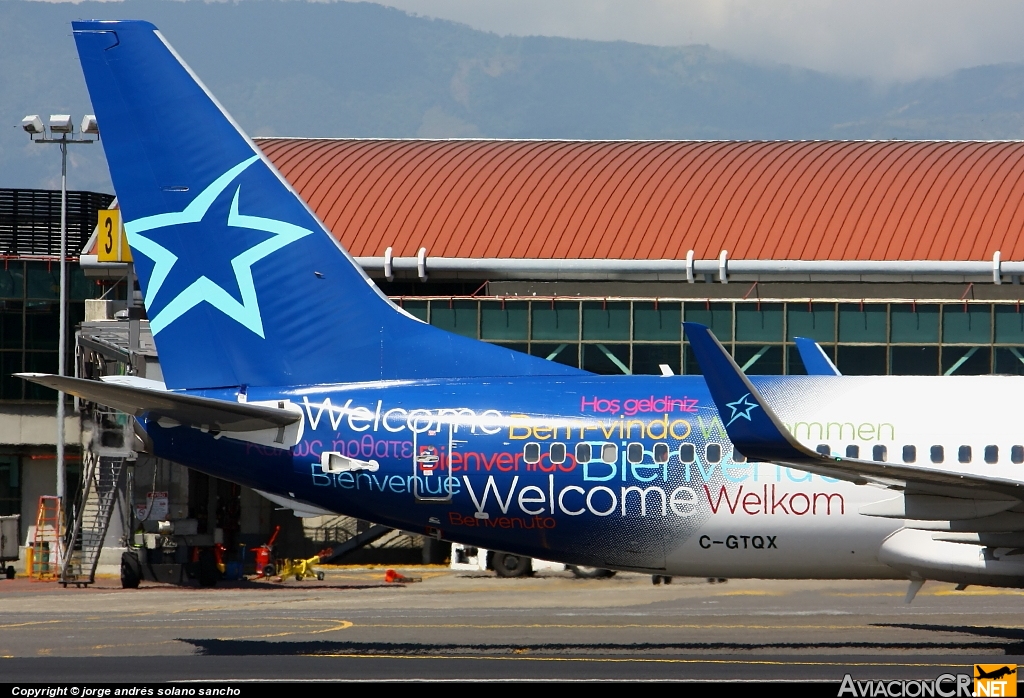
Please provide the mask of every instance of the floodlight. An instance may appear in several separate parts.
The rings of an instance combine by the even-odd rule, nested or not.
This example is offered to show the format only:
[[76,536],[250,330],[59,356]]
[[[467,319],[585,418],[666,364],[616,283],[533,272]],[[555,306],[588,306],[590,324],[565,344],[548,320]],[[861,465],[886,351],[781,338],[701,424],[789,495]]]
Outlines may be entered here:
[[85,115],[82,120],[80,131],[82,134],[99,135],[98,124],[95,115]]
[[44,133],[44,125],[39,115],[29,115],[24,117],[21,124],[24,131],[32,135]]
[[[76,138],[71,116],[67,114],[50,114],[49,119],[50,138],[46,137],[46,129],[40,115],[27,115],[22,121],[22,129],[29,134],[33,143],[59,144],[61,153],[61,202],[59,308],[58,331],[57,372],[59,376],[64,376],[67,333],[67,227],[66,223],[67,205],[67,145],[72,144],[90,144],[99,141],[98,125],[94,115],[85,115],[80,127],[84,134],[95,135],[95,138]],[[65,402],[62,392],[58,392],[56,416],[57,429],[56,446],[57,474],[56,480],[58,497],[63,498],[66,490],[65,443]],[[58,568],[64,571],[67,560],[61,551],[57,557]]]
[[73,132],[73,127],[70,115],[62,114],[50,115],[49,121],[49,125],[51,133],[56,133],[67,134]]

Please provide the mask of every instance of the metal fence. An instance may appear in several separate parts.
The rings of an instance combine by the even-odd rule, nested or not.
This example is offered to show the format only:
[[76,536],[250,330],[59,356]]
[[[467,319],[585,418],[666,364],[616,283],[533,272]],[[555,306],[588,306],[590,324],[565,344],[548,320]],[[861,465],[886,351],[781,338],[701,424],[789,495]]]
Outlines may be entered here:
[[[11,256],[26,256],[59,257],[60,246],[61,196],[60,191],[19,189],[0,189],[0,255]],[[114,197],[108,194],[80,191],[68,191],[67,196],[67,248],[69,256],[78,256],[96,226],[98,211],[109,207]]]

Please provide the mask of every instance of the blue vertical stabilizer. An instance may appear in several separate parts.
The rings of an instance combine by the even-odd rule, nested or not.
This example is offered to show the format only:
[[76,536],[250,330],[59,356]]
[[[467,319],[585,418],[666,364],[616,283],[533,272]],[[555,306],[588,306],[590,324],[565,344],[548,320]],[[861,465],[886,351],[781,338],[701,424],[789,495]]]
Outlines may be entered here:
[[838,369],[821,347],[815,340],[801,337],[795,337],[794,341],[808,375],[827,376],[838,376],[842,375]]
[[139,21],[75,21],[74,33],[113,182],[120,205],[166,383],[172,388],[315,384],[390,379],[573,374],[579,370],[444,332],[407,315],[381,294],[250,139],[240,129],[151,24]]

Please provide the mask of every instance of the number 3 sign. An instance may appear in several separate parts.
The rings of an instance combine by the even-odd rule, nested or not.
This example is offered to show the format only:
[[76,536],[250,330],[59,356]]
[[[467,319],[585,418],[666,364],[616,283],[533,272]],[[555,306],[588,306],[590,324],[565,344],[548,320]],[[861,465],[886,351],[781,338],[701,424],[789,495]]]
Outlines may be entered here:
[[131,252],[121,225],[120,211],[116,209],[99,210],[98,223],[97,253],[99,262],[132,262]]

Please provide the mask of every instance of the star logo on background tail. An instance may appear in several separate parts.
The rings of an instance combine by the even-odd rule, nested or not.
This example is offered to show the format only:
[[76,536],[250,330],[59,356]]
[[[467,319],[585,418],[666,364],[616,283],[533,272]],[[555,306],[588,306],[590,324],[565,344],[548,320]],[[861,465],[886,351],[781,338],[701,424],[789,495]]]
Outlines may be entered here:
[[[268,233],[273,236],[250,247],[231,259],[231,265],[241,298],[241,303],[227,291],[204,275],[197,278],[163,306],[150,321],[151,331],[155,335],[193,308],[205,301],[264,339],[264,330],[252,275],[252,265],[284,247],[314,232],[283,221],[240,214],[237,208],[241,186],[237,186],[226,221],[228,227],[248,229]],[[178,256],[143,233],[173,226],[203,222],[212,204],[241,173],[258,160],[260,156],[254,155],[224,173],[209,185],[181,212],[159,214],[124,223],[131,248],[149,258],[155,264],[146,289],[145,303],[147,310],[152,309],[168,276],[178,261]]]
[[726,405],[732,412],[731,417],[726,427],[730,425],[737,419],[741,417],[749,421],[753,420],[751,414],[752,410],[759,407],[757,403],[750,400],[750,394],[749,392],[739,399]]

